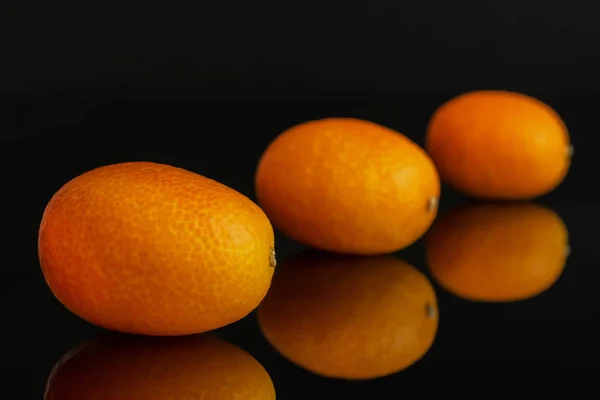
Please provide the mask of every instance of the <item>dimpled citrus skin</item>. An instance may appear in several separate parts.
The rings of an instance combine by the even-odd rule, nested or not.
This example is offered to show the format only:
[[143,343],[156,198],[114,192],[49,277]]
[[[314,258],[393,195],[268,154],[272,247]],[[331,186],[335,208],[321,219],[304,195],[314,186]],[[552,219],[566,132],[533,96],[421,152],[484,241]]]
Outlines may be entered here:
[[275,400],[275,391],[270,376],[254,358],[239,348],[210,335],[206,335],[164,338],[121,335],[110,331],[105,333],[73,349],[58,362],[51,373],[46,386],[45,400],[186,400],[206,399],[217,400]]
[[433,343],[438,327],[437,301],[433,287],[426,277],[415,268],[392,256],[367,257],[329,254],[309,251],[285,260],[275,276],[272,287],[257,311],[259,325],[265,337],[280,353],[298,366],[321,376],[352,380],[371,379],[391,374],[408,368],[425,355]]
[[45,210],[39,231],[38,250],[43,274],[54,295],[72,312],[91,323],[110,329],[130,333],[167,336],[197,333],[221,327],[240,319],[252,311],[261,301],[269,287],[274,269],[274,239],[272,227],[261,209],[243,195],[217,182],[185,170],[166,165],[146,162],[131,162],[101,167],[78,176],[62,187],[51,199]]
[[446,102],[432,116],[427,131],[425,148],[437,166],[442,180],[457,190],[474,197],[490,199],[530,199],[552,191],[562,182],[570,166],[572,149],[567,129],[560,117],[552,108],[538,100],[523,94],[501,91],[476,91],[460,95]]
[[371,122],[348,118],[331,118],[303,123],[293,127],[278,136],[267,148],[261,158],[257,169],[255,182],[258,201],[275,227],[294,240],[319,249],[334,252],[367,255],[393,252],[411,244],[423,235],[435,217],[440,191],[439,179],[434,164],[420,147],[399,133]]
[[546,290],[554,284],[563,271],[569,250],[567,229],[558,215],[551,210],[536,204],[484,204],[462,206],[445,215],[440,216],[426,236],[426,253],[431,274],[442,287],[459,297],[473,301],[504,302],[521,300],[535,296]]

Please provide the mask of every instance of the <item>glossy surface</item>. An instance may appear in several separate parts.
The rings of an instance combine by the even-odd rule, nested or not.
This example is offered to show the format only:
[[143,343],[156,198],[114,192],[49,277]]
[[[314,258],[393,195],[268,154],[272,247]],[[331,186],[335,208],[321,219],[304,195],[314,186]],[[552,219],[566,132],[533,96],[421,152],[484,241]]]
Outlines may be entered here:
[[407,368],[424,356],[434,342],[438,327],[438,308],[436,295],[431,283],[424,274],[412,266],[394,256],[363,257],[328,254],[308,250],[290,257],[280,266],[269,293],[257,311],[258,324],[267,341],[282,355],[293,363],[321,376],[351,380],[371,379],[389,375]]
[[[593,121],[594,99],[546,98],[571,125],[573,143],[579,148],[566,181],[549,195],[534,201],[525,215],[472,201],[444,187],[437,222],[454,221],[442,231],[433,226],[424,237],[402,251],[383,257],[392,264],[381,266],[375,257],[361,266],[318,259],[285,272],[307,249],[276,231],[277,257],[282,270],[275,269],[274,286],[280,272],[285,283],[274,287],[274,295],[282,300],[270,304],[279,312],[291,309],[325,339],[314,339],[311,349],[325,350],[311,354],[308,334],[293,343],[302,357],[311,356],[314,362],[330,359],[325,349],[336,355],[337,364],[349,368],[358,358],[368,356],[383,376],[369,380],[365,371],[361,379],[341,379],[314,373],[272,344],[260,328],[258,311],[229,326],[212,333],[224,341],[212,351],[240,356],[241,364],[222,356],[218,375],[200,357],[184,358],[198,349],[172,359],[159,353],[169,345],[154,345],[146,339],[133,337],[124,340],[126,351],[114,351],[109,343],[99,353],[103,363],[92,361],[76,366],[82,373],[68,389],[98,388],[128,383],[127,390],[143,392],[148,384],[172,381],[174,393],[183,393],[191,381],[211,383],[210,390],[247,390],[272,383],[278,400],[321,398],[403,399],[415,394],[560,395],[600,393],[595,378],[600,350],[600,317],[598,304],[600,247],[597,243],[600,224],[600,199],[591,186],[580,182],[592,182],[596,155],[591,141],[596,133]],[[65,354],[80,344],[96,340],[104,332],[72,314],[55,299],[44,281],[37,256],[37,230],[46,203],[60,185],[85,170],[110,163],[142,159],[176,165],[213,178],[253,198],[253,178],[257,161],[268,142],[288,125],[321,116],[350,114],[381,122],[410,134],[420,143],[427,118],[440,99],[425,97],[403,102],[357,103],[279,103],[209,106],[204,103],[102,103],[86,114],[69,115],[63,122],[32,120],[43,128],[17,139],[2,141],[0,164],[3,175],[0,215],[3,237],[0,289],[3,359],[0,368],[5,398],[41,400],[54,367]],[[495,275],[493,281],[476,269],[480,285],[518,289],[509,283],[525,278],[525,290],[500,301],[471,301],[455,289],[447,290],[431,270],[427,256],[428,234],[442,235],[441,242],[455,241],[454,249],[439,253],[439,266],[455,278],[474,268],[486,267],[481,262],[466,264],[460,260],[489,259]],[[397,275],[415,268],[434,289],[439,318],[436,331],[415,329],[401,309],[406,304],[394,290]],[[219,127],[210,146],[198,146],[188,127],[200,118]],[[405,367],[395,360],[386,365],[378,363],[394,345],[405,345],[415,363]],[[524,266],[550,266],[550,269],[521,269],[522,275],[514,275],[515,260],[530,260]],[[283,314],[281,330],[300,323],[300,318]],[[458,213],[462,208],[483,207],[473,218]],[[428,349],[407,346],[421,338],[432,343]],[[560,251],[568,238],[569,256],[563,260]],[[188,338],[180,342],[193,347],[203,339]],[[540,272],[541,281],[528,281],[533,270]],[[223,114],[238,116],[223,126]],[[343,286],[356,279],[355,290]],[[354,272],[343,275],[346,264]],[[386,321],[385,314],[394,315],[395,320]],[[324,337],[326,332],[335,332],[333,338]]]
[[503,204],[471,203],[457,207],[439,218],[425,237],[427,265],[430,273],[440,286],[459,297],[475,301],[512,301],[525,299],[539,294],[553,285],[560,277],[570,254],[570,248],[567,229],[559,215],[550,209],[534,203]]
[[164,399],[275,400],[275,391],[271,379],[262,366],[251,356],[237,347],[211,335],[205,334],[180,337],[154,337],[126,335],[105,331],[99,335],[70,349],[55,365],[49,376],[44,397],[45,400],[117,399],[128,400]]

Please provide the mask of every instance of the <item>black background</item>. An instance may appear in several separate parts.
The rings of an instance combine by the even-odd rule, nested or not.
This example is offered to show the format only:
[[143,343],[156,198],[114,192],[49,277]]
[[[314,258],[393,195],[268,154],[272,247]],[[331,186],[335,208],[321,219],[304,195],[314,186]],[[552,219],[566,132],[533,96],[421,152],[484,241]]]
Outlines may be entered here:
[[[461,92],[483,88],[516,90],[538,97],[556,109],[569,127],[576,154],[568,177],[556,191],[539,200],[559,213],[569,229],[573,253],[559,282],[542,296],[516,304],[481,305],[462,301],[439,289],[440,331],[433,348],[417,365],[398,375],[371,382],[341,382],[318,378],[287,363],[261,338],[253,315],[221,331],[222,335],[250,352],[269,370],[281,399],[356,395],[389,398],[406,393],[457,392],[567,393],[596,391],[598,251],[595,238],[599,212],[595,173],[600,57],[600,6],[590,1],[440,1],[333,3],[311,6],[304,2],[219,2],[111,0],[101,2],[21,0],[0,3],[0,221],[3,231],[1,311],[5,351],[0,380],[12,398],[41,399],[47,375],[55,362],[71,347],[98,330],[70,314],[52,297],[41,276],[36,250],[37,228],[46,202],[63,183],[86,170],[113,162],[147,160],[173,164],[216,179],[253,198],[253,176],[256,163],[265,146],[281,131],[304,120],[333,116],[349,116],[368,119],[396,129],[421,144],[427,119],[440,103]],[[399,256],[425,271],[422,242],[400,252]],[[278,253],[282,259],[303,248],[278,234]],[[441,206],[443,212],[466,199],[445,187]]]
[[180,93],[225,97],[246,95],[250,97],[299,93],[371,93],[413,91],[461,90],[491,86],[526,90],[596,91],[599,87],[597,46],[600,30],[598,23],[600,8],[592,1],[459,1],[449,2],[429,0],[406,2],[376,0],[365,2],[259,2],[225,1],[221,2],[136,0],[75,1],[7,0],[0,5],[0,48],[2,52],[0,90],[19,93],[43,90],[100,89],[120,94],[128,90]]

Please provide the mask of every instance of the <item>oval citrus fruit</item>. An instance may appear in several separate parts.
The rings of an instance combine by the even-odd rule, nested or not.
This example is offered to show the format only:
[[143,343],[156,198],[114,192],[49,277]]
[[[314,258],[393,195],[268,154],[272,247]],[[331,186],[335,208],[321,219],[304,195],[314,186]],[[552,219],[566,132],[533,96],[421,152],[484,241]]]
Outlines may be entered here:
[[54,366],[47,383],[44,400],[92,400],[99,399],[140,400],[194,399],[229,400],[233,399],[256,400],[275,400],[275,391],[271,378],[262,366],[249,354],[237,347],[209,334],[166,338],[122,335],[114,332],[105,333],[71,350]]
[[476,91],[460,95],[446,102],[433,114],[427,130],[426,149],[436,164],[442,180],[457,190],[474,197],[494,199],[528,199],[548,193],[559,185],[566,175],[570,165],[572,149],[567,129],[558,114],[546,104],[527,95],[503,91]]
[[459,297],[472,301],[505,302],[526,299],[539,294],[553,285],[562,273],[569,250],[567,229],[558,215],[552,211],[539,205],[526,203],[524,204],[475,204],[460,207],[441,217],[435,222],[426,237],[426,253],[431,274],[442,287]]
[[321,376],[352,380],[371,379],[391,374],[407,368],[424,356],[433,343],[438,328],[437,302],[434,290],[427,278],[415,268],[392,256],[369,257],[327,254],[309,251],[284,261],[274,278],[272,287],[257,311],[259,325],[264,335],[276,350],[296,365]]
[[349,118],[330,118],[308,122],[292,127],[277,137],[268,147],[260,159],[255,178],[257,199],[275,227],[294,240],[318,249],[342,253],[367,255],[393,252],[411,244],[423,235],[435,217],[440,190],[437,170],[425,151],[406,137],[392,130],[371,122]]
[[73,179],[58,190],[45,209],[39,232],[38,249],[43,274],[54,295],[72,312],[91,323],[110,329],[130,333],[154,335],[179,335],[197,333],[221,327],[242,318],[256,308],[269,288],[274,268],[274,239],[272,227],[261,209],[245,196],[215,181],[185,170],[166,165],[144,162],[131,162],[101,167],[85,173]]

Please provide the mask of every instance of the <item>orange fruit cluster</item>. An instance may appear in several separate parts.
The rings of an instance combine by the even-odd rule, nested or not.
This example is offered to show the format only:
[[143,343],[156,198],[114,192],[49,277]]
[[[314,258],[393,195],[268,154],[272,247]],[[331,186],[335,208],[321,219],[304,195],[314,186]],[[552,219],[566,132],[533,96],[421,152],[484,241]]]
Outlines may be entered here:
[[[153,336],[178,336],[212,331],[239,320],[257,309],[261,331],[274,348],[297,365],[320,375],[348,379],[369,379],[400,371],[417,362],[432,347],[438,325],[438,310],[435,290],[425,274],[388,254],[404,248],[425,236],[429,274],[446,291],[472,301],[519,301],[547,290],[561,275],[569,251],[567,229],[555,212],[534,204],[488,203],[462,207],[436,220],[442,182],[474,198],[524,201],[552,191],[566,177],[572,154],[568,131],[557,113],[542,102],[522,94],[499,91],[477,91],[451,99],[434,112],[426,131],[425,149],[393,129],[355,118],[330,118],[297,124],[274,138],[259,159],[255,177],[257,205],[246,196],[209,178],[172,166],[146,162],[130,162],[99,167],[74,178],[56,192],[45,209],[39,230],[38,249],[42,272],[55,297],[70,311],[91,323],[115,331]],[[201,365],[195,357],[181,357],[181,374],[157,383],[147,379],[157,372],[118,354],[109,361],[102,343],[69,359],[52,377],[46,398],[75,398],[110,397],[106,387],[61,387],[61,380],[86,381],[77,374],[89,367],[107,374],[124,393],[135,392],[129,385],[135,379],[156,392],[170,386],[183,396],[212,397],[211,371],[238,357],[237,351],[215,341],[175,340],[164,347],[208,354]],[[248,371],[248,386],[230,386],[223,398],[274,399],[268,375],[241,354],[239,362]],[[317,251],[300,254],[276,268],[274,229]],[[190,384],[199,370],[207,379],[202,389]],[[143,351],[142,359],[159,359],[166,354]],[[221,375],[215,384],[228,386]],[[218,361],[216,353],[232,353]]]
[[435,218],[440,194],[440,180],[468,195],[483,199],[524,200],[539,196],[552,190],[563,180],[569,168],[572,150],[567,129],[557,113],[540,101],[522,94],[500,91],[478,91],[461,95],[448,101],[433,113],[426,131],[426,147],[422,149],[404,135],[372,122],[348,118],[331,118],[307,122],[290,128],[278,136],[267,148],[259,161],[255,180],[257,199],[275,227],[292,239],[321,250],[361,255],[383,254],[402,249],[423,236]]

